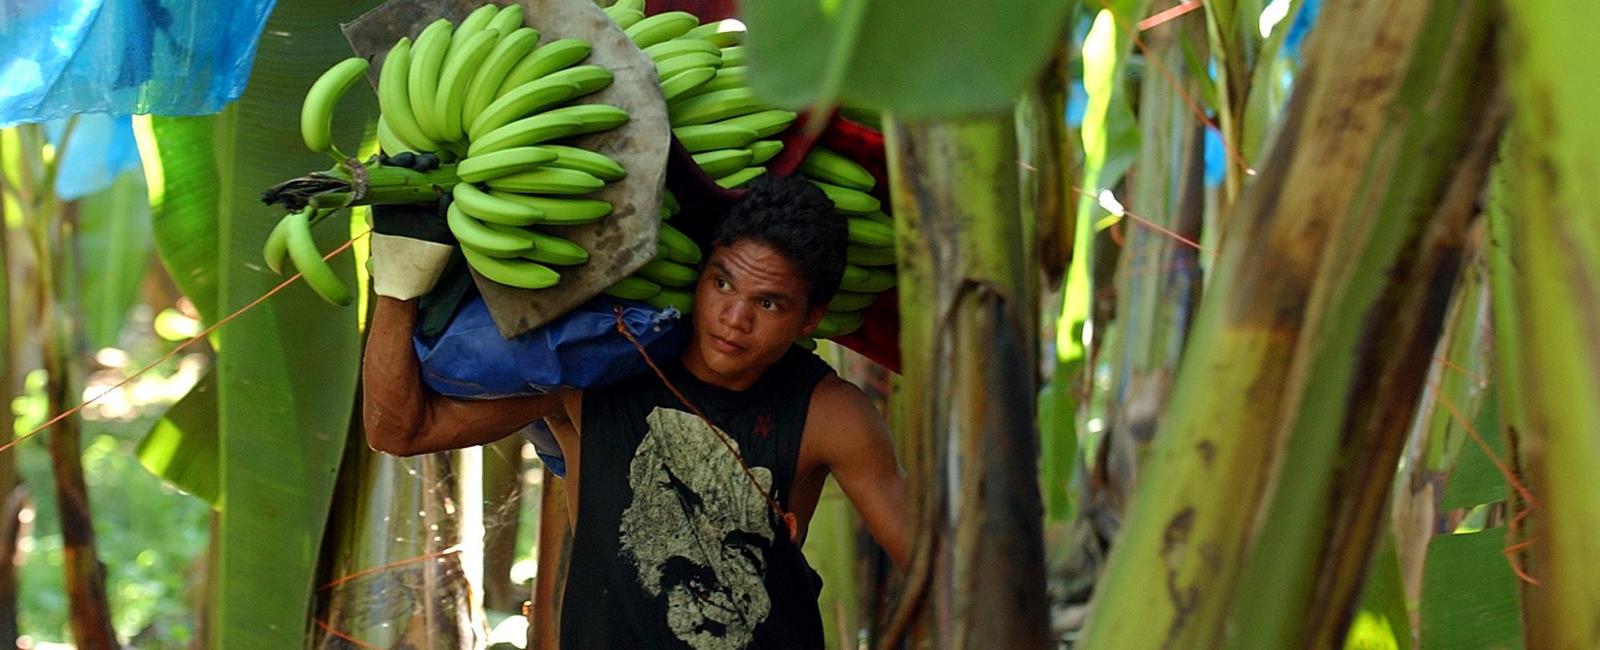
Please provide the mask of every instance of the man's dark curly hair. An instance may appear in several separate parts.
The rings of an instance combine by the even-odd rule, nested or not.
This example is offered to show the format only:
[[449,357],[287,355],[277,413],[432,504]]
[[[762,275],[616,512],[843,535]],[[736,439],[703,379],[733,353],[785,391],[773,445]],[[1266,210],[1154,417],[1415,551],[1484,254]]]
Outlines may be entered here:
[[747,239],[770,246],[790,261],[810,284],[808,307],[827,303],[836,293],[844,271],[847,228],[844,218],[835,211],[833,204],[819,188],[800,176],[763,176],[750,183],[746,195],[734,205],[719,225],[713,242],[714,246],[727,246]]

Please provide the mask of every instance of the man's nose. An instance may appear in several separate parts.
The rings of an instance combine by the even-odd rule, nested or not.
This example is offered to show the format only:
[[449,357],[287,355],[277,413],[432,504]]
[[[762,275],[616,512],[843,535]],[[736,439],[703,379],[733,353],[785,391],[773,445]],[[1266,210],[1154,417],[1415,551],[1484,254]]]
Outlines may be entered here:
[[749,332],[753,321],[753,309],[744,300],[735,300],[727,307],[721,311],[720,318],[722,325],[743,332]]

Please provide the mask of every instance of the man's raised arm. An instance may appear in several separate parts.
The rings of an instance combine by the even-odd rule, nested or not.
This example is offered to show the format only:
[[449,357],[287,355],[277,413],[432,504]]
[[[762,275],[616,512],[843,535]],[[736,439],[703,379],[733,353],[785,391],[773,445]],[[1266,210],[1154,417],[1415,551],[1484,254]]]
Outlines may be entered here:
[[415,299],[431,291],[447,265],[454,247],[448,228],[434,206],[385,206],[374,209],[371,249],[373,290],[378,295],[363,362],[363,418],[369,445],[376,450],[398,455],[410,455],[469,447],[499,440],[540,417],[561,414],[561,396],[554,394],[479,401],[455,400],[433,392],[424,387],[411,337],[418,319]]
[[369,446],[376,450],[397,455],[410,455],[469,447],[493,442],[513,433],[536,419],[561,413],[562,405],[559,393],[479,401],[451,399],[428,390],[423,384],[411,336],[417,317],[415,302],[379,296],[370,330],[363,366],[363,417]]

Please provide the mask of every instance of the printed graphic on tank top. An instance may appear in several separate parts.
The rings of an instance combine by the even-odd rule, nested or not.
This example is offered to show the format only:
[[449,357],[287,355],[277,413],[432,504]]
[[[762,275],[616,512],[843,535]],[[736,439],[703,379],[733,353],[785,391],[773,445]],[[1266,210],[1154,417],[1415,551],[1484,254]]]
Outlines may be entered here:
[[747,391],[731,391],[703,383],[675,362],[663,364],[663,373],[723,431],[750,469],[749,475],[712,430],[665,388],[654,375],[585,394],[577,529],[563,607],[561,634],[564,647],[813,648],[823,646],[816,599],[820,583],[762,493],[769,494],[786,508],[812,390],[831,370],[813,354],[795,347]]

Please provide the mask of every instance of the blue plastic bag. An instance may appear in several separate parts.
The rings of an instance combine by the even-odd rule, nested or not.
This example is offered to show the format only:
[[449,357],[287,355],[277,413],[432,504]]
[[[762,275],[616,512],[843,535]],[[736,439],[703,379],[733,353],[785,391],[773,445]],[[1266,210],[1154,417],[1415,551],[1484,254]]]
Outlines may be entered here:
[[0,2],[0,127],[59,118],[78,113],[197,115],[217,112],[242,94],[252,68],[257,42],[276,0],[59,0],[52,2]]
[[[417,334],[413,338],[424,382],[437,393],[457,398],[482,399],[541,394],[564,388],[581,389],[598,388],[651,371],[637,349],[615,329],[615,307],[622,307],[624,323],[657,362],[677,357],[686,345],[689,328],[675,309],[658,310],[640,303],[599,296],[545,326],[509,340],[501,336],[481,296],[474,295],[465,301],[441,334],[432,338]],[[525,433],[546,465],[559,477],[565,474],[564,460],[551,432],[540,422],[533,422]]]

